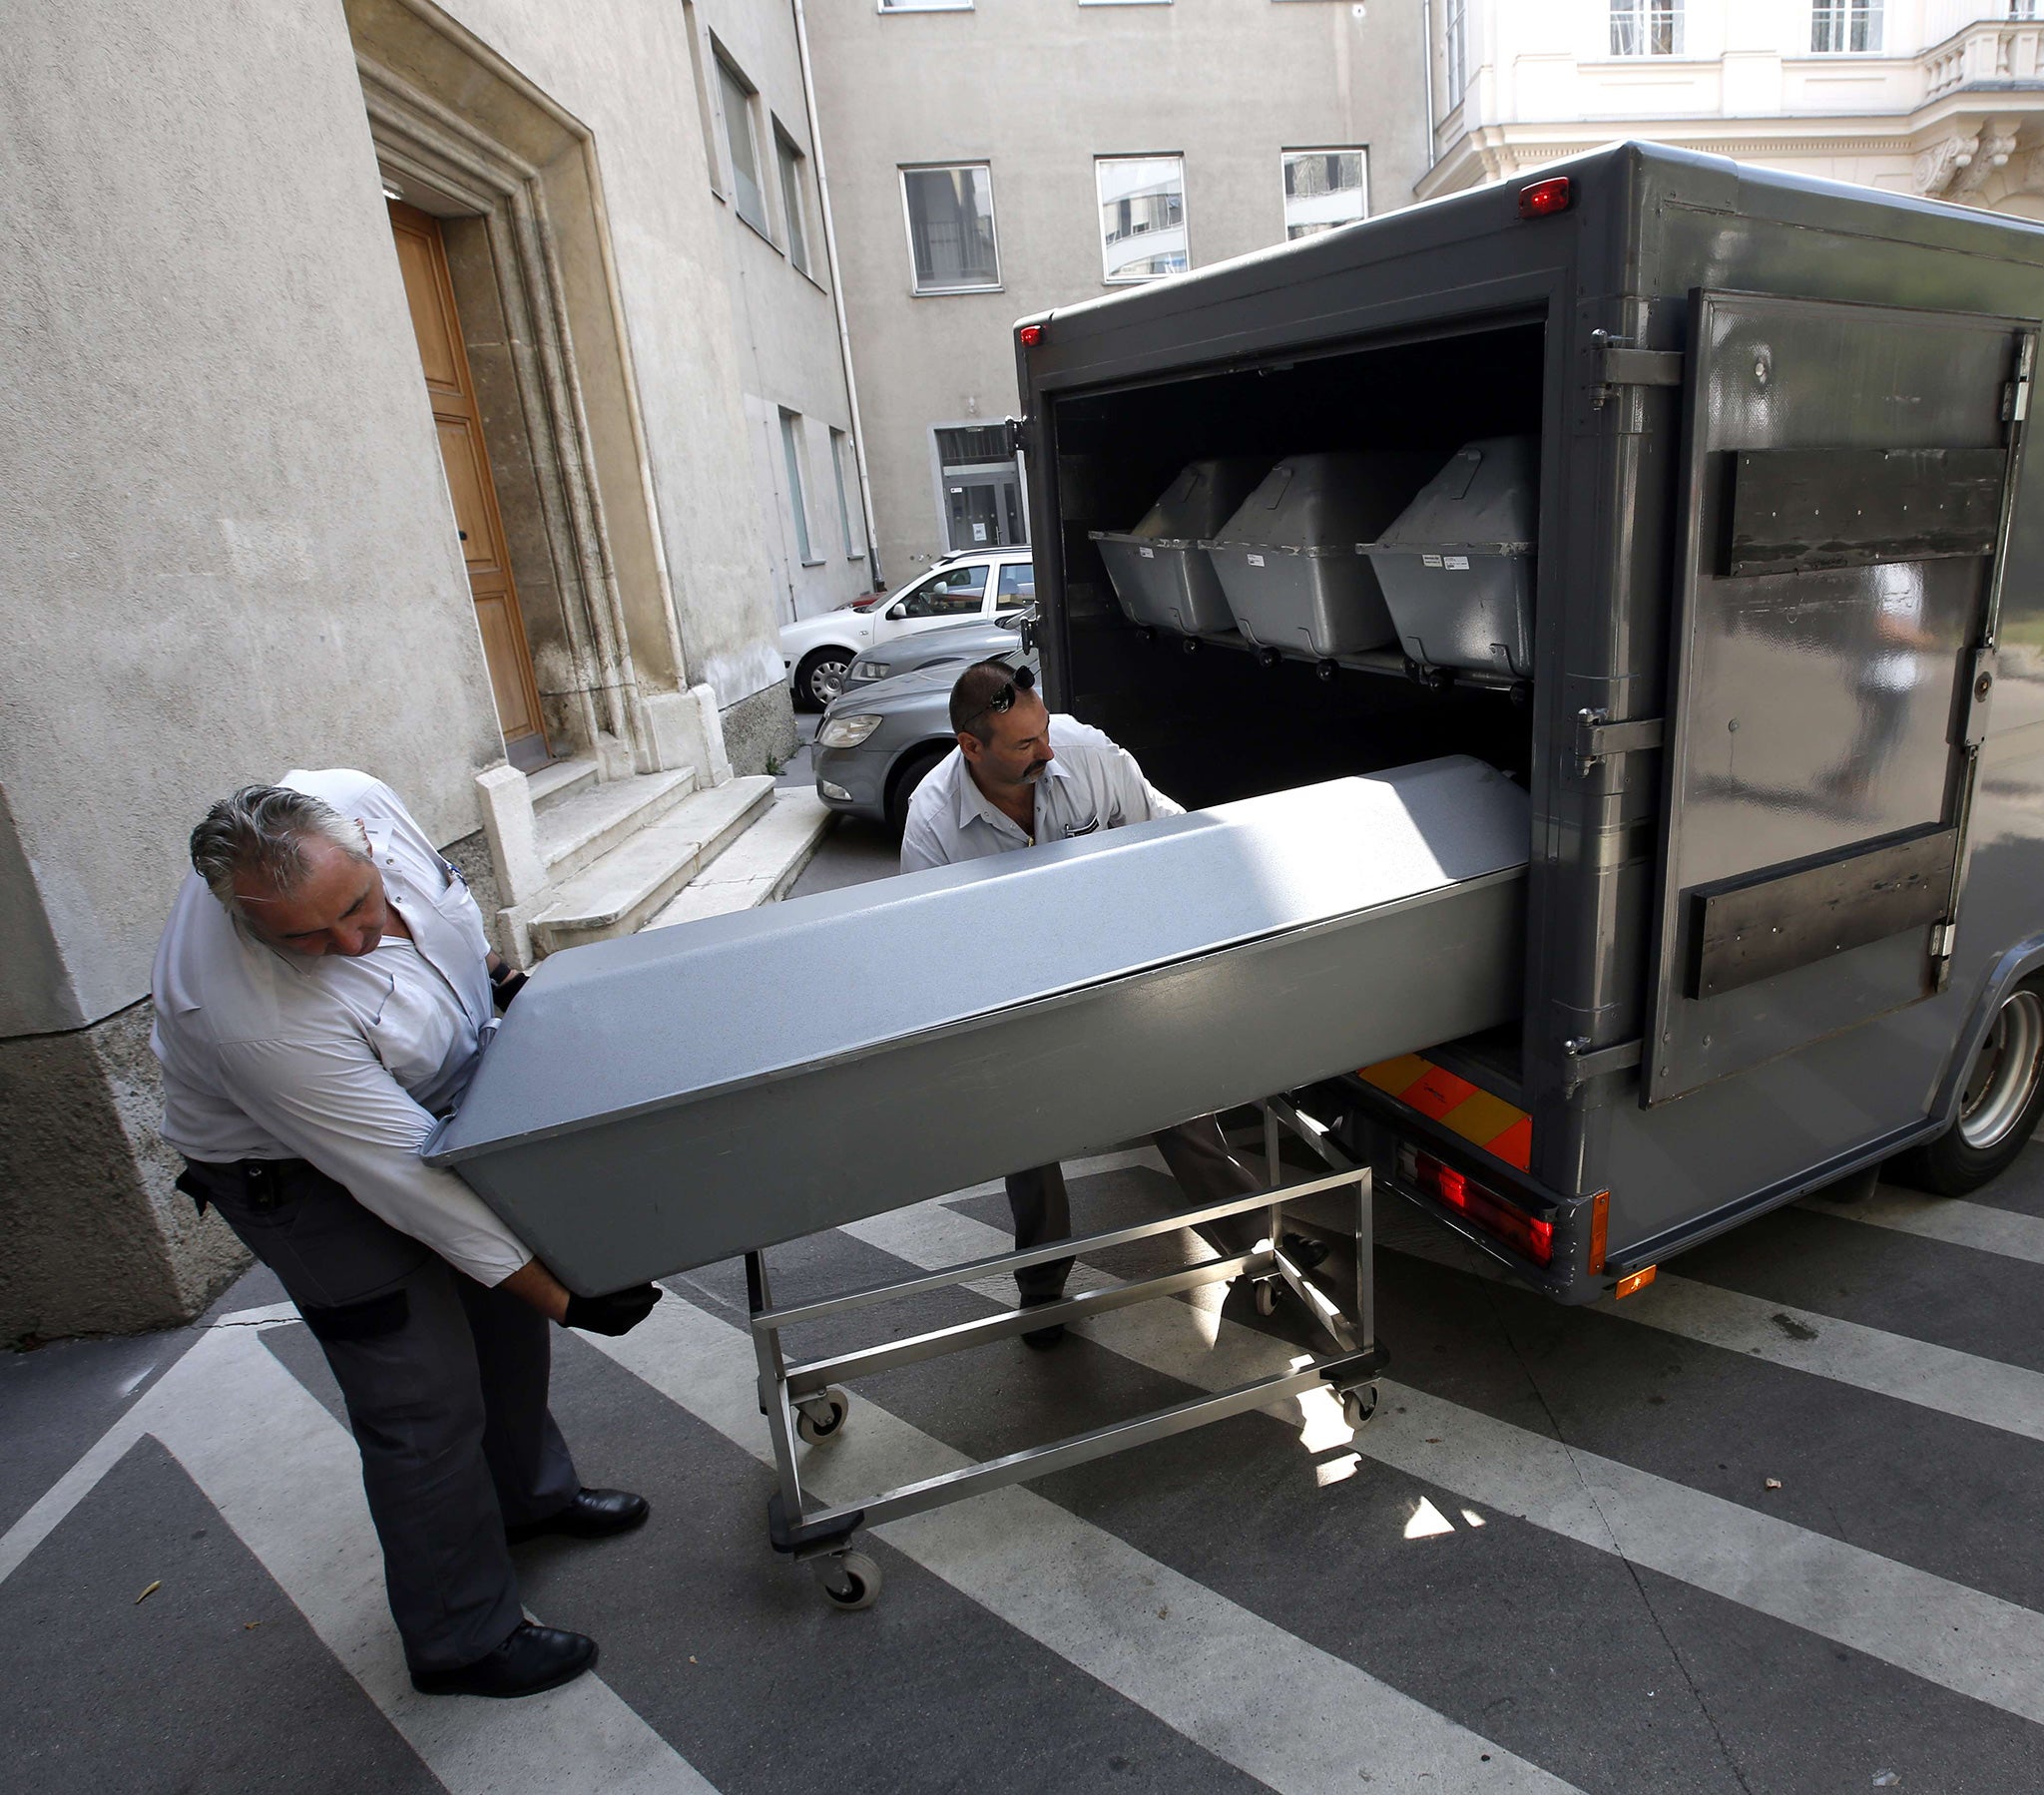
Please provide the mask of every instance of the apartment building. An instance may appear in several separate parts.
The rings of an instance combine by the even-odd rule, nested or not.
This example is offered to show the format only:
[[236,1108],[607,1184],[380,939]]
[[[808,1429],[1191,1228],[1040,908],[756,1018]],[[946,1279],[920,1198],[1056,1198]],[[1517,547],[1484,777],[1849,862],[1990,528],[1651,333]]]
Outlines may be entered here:
[[1770,166],[2030,217],[2044,218],[2044,22],[2038,0],[1582,0],[1541,6],[1520,0],[1431,0],[1431,167],[1416,189],[1421,198],[1508,176],[1616,137],[1647,137]]
[[880,563],[893,581],[946,553],[1025,540],[1025,482],[1002,425],[1016,404],[1011,324],[1020,315],[1178,273],[1407,203],[1427,168],[1421,12],[1416,5],[1350,0],[844,0],[805,9],[867,455]]

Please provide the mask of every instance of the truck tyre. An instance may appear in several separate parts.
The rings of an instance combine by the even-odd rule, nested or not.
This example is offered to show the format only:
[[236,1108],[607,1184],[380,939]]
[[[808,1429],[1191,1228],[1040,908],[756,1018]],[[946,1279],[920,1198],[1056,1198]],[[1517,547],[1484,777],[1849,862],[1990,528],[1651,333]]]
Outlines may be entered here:
[[1958,1117],[1946,1131],[1889,1161],[1894,1179],[1929,1193],[1957,1197],[1978,1189],[2011,1165],[2027,1143],[2044,1108],[2044,975],[2020,983],[2008,992],[1962,1083]]
[[824,647],[810,652],[798,665],[794,682],[794,698],[798,707],[808,710],[821,711],[840,691],[853,655],[849,651],[836,647]]
[[905,828],[910,800],[922,781],[952,751],[947,744],[934,744],[912,751],[906,755],[893,777],[887,800],[887,811],[890,827],[898,836]]

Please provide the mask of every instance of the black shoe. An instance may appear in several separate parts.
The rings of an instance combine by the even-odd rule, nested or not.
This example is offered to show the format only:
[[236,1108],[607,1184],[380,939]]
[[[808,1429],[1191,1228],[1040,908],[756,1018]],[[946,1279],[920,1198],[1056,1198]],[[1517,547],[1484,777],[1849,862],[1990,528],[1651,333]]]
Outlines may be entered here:
[[540,1520],[505,1528],[507,1541],[514,1545],[553,1534],[578,1539],[598,1539],[629,1532],[644,1524],[651,1512],[645,1498],[628,1492],[583,1488],[566,1507]]
[[1330,1249],[1326,1241],[1296,1233],[1286,1233],[1280,1242],[1283,1252],[1300,1271],[1311,1271],[1327,1258]]
[[595,1666],[600,1651],[594,1639],[580,1634],[524,1621],[493,1651],[473,1663],[453,1669],[411,1671],[413,1688],[427,1694],[463,1694],[496,1698],[516,1698],[560,1687]]
[[[1037,1350],[1048,1350],[1062,1342],[1066,1336],[1066,1326],[1062,1322],[1022,1333],[1020,1337],[1025,1345]],[[1023,1297],[1021,1306],[1024,1310],[1063,1300],[1062,1293]]]

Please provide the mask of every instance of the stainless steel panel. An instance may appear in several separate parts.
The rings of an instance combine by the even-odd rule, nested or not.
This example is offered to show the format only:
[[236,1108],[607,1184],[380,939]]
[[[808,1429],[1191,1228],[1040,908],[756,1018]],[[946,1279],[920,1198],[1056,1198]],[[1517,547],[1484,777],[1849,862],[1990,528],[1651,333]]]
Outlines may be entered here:
[[1956,822],[1962,760],[1952,741],[1957,692],[1984,617],[1990,558],[1927,559],[1737,578],[1718,574],[1734,471],[1741,450],[1993,449],[2003,446],[2002,392],[2015,364],[2016,332],[2003,320],[1785,298],[1705,294],[1694,311],[1686,534],[1682,554],[1666,831],[1645,1086],[1648,1102],[1665,1101],[1926,996],[1933,986],[1922,943],[1877,942],[1741,990],[1692,1000],[1682,988],[1694,955],[1692,891],[1908,830]]
[[820,1229],[1508,1020],[1516,1014],[1528,815],[1523,792],[1480,763],[1460,757],[1269,796],[1215,810],[563,953],[544,962],[508,1016],[461,1108],[427,1155],[464,1176],[573,1289],[599,1291]]

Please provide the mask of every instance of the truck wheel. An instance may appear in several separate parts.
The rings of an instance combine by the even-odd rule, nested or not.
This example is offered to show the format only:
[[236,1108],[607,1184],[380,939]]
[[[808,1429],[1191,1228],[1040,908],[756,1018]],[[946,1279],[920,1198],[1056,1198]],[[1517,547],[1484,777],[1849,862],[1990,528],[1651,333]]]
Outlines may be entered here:
[[794,681],[794,699],[801,708],[820,711],[841,691],[845,675],[853,657],[848,651],[833,646],[814,650],[799,663]]
[[894,776],[888,795],[887,810],[890,825],[897,836],[905,827],[909,804],[914,792],[923,780],[951,751],[947,745],[933,745],[914,751],[906,757]]
[[1988,1182],[2012,1164],[2028,1141],[2044,1108],[2044,977],[2022,982],[2007,994],[1967,1073],[1961,1094],[1958,1118],[1944,1133],[1890,1160],[1893,1175],[1900,1181],[1935,1195],[1964,1196]]

